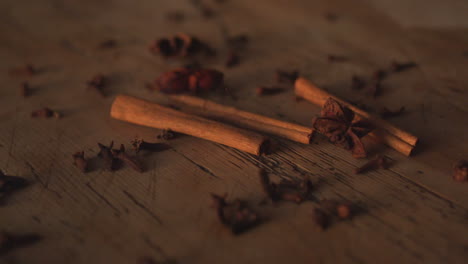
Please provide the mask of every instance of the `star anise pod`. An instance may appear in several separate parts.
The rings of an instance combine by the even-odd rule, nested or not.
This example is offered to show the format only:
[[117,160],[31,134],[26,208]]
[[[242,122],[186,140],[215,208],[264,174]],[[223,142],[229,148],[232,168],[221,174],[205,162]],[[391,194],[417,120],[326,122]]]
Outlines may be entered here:
[[326,136],[329,140],[331,142],[346,149],[350,150],[355,158],[362,158],[367,156],[366,151],[362,142],[361,143],[361,138],[368,134],[373,128],[371,124],[365,120],[356,120],[354,112],[348,108],[343,106],[337,101],[331,98],[329,98],[324,105],[321,111],[321,116],[315,119],[313,126],[318,132]]

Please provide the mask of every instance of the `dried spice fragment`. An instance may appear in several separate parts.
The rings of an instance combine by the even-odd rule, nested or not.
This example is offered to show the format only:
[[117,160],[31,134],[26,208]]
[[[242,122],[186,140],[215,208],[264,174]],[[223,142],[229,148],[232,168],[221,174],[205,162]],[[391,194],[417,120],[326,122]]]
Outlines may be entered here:
[[339,17],[336,13],[330,12],[326,12],[324,16],[327,21],[332,23],[337,21],[339,18]]
[[117,41],[114,39],[109,39],[105,40],[99,43],[98,46],[99,49],[111,49],[116,47],[117,45]]
[[468,160],[461,160],[457,162],[454,167],[453,178],[456,181],[460,182],[464,182],[468,181]]
[[100,147],[100,151],[97,156],[104,160],[105,165],[106,169],[110,171],[115,171],[113,170],[117,169],[117,162],[112,153],[113,142],[112,140],[108,148],[107,146],[106,146],[100,143],[98,143],[99,149]]
[[329,217],[322,209],[318,208],[314,208],[313,213],[313,220],[315,224],[323,230],[327,228],[329,226],[330,222]]
[[239,64],[240,62],[240,56],[235,52],[232,51],[230,52],[229,53],[225,63],[225,66],[229,68],[233,67]]
[[367,120],[355,120],[355,113],[348,108],[343,106],[337,101],[331,98],[329,98],[324,105],[321,112],[321,116],[315,119],[312,126],[320,133],[324,135],[334,144],[350,150],[355,158],[362,158],[367,156],[367,154],[361,139],[371,131],[372,131],[373,127]]
[[136,171],[140,172],[140,173],[144,172],[144,170],[140,162],[134,157],[129,155],[125,152],[125,148],[123,144],[121,144],[120,149],[112,149],[112,155],[116,158],[120,160],[129,166]]
[[8,232],[4,231],[0,231],[0,256],[1,256],[8,253],[13,250],[31,245],[41,240],[42,236],[39,235],[34,233],[24,234],[15,234]]
[[349,219],[351,217],[352,213],[351,207],[349,205],[345,204],[341,204],[336,207],[337,216],[341,219]]
[[27,82],[23,82],[20,87],[20,95],[24,98],[29,97],[31,93],[31,89],[29,83]]
[[24,188],[25,187],[29,184],[27,180],[23,178],[14,176],[9,176],[5,175],[0,169],[0,199],[4,199],[6,197],[19,190]]
[[237,199],[230,203],[226,203],[225,197],[214,194],[211,194],[215,209],[219,220],[222,224],[230,229],[232,233],[236,235],[244,232],[259,224],[259,218],[257,214],[251,209],[245,201]]
[[366,85],[366,81],[361,77],[357,75],[353,75],[351,81],[352,79],[351,88],[354,90],[359,90],[363,89]]
[[276,81],[279,83],[283,83],[294,84],[299,75],[299,72],[297,71],[292,71],[276,70],[275,77]]
[[405,107],[402,107],[397,110],[393,111],[388,109],[389,108],[383,107],[379,114],[381,118],[386,119],[392,118],[395,117],[402,115],[405,111]]
[[105,97],[106,95],[103,90],[105,87],[107,83],[107,79],[104,75],[100,74],[98,74],[94,76],[86,83],[88,87],[88,89],[93,89],[98,92],[101,96]]
[[155,80],[155,84],[157,88],[160,92],[167,93],[182,93],[193,92],[191,93],[206,92],[215,89],[223,84],[224,74],[216,70],[208,69],[189,69],[183,68],[166,72],[162,74]]
[[59,112],[49,109],[51,108],[46,107],[45,108],[39,109],[32,112],[31,113],[31,117],[38,118],[49,118],[53,117],[57,119],[61,118],[61,114]]
[[140,150],[155,151],[160,151],[165,150],[170,148],[167,144],[161,143],[153,143],[147,142],[142,139],[134,139],[131,143],[133,147],[137,154]]
[[84,156],[84,151],[78,151],[72,155],[74,162],[73,164],[84,173],[86,173],[88,170],[88,161]]
[[179,57],[187,57],[195,55],[203,52],[207,55],[211,55],[213,53],[213,49],[207,44],[201,41],[197,38],[183,33],[179,33],[173,36],[164,38],[157,39],[150,45],[149,49],[152,54],[156,55],[160,55],[166,58]]
[[23,65],[25,66],[10,69],[9,72],[10,75],[22,75],[30,77],[36,74],[37,72],[36,68],[31,64],[30,64]]
[[327,58],[329,62],[345,62],[349,60],[348,57],[340,55],[329,54],[328,56],[327,54]]
[[175,138],[176,137],[176,133],[174,132],[170,129],[164,129],[164,131],[163,129],[159,135],[157,135],[157,137],[158,139],[171,140]]
[[297,203],[301,203],[308,198],[312,190],[312,183],[307,179],[300,181],[294,181],[282,179],[279,183],[273,183],[271,182],[267,172],[264,169],[259,172],[261,185],[263,189],[266,194],[273,202],[284,201],[289,201]]
[[399,62],[392,62],[391,68],[393,72],[402,72],[407,70],[418,66],[419,65],[413,62],[403,62],[405,63]]
[[381,94],[382,82],[387,76],[387,72],[383,70],[378,70],[376,71],[375,71],[371,80],[367,88],[369,94],[375,98]]
[[260,86],[256,88],[256,95],[259,96],[270,95],[274,95],[278,94],[285,91],[284,90],[284,89],[280,87],[272,87]]
[[355,174],[358,174],[366,172],[370,170],[381,169],[387,169],[389,165],[389,163],[386,158],[385,156],[379,156],[374,159],[367,162],[367,163],[360,167],[355,169]]
[[314,210],[314,219],[317,225],[318,225],[324,229],[330,226],[334,221],[339,220],[344,220],[352,218],[354,211],[351,205],[347,202],[339,202],[335,200],[325,199],[319,202],[320,207],[316,207]]

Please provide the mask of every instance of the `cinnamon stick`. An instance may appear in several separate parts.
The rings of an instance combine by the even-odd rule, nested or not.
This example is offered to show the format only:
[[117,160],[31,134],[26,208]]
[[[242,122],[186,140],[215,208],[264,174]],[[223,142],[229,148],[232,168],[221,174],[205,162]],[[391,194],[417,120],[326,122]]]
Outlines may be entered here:
[[219,119],[240,127],[254,130],[289,139],[290,140],[306,144],[309,144],[312,136],[314,132],[313,128],[303,126],[283,121],[278,120],[249,112],[240,110],[236,108],[219,104],[212,101],[188,95],[170,95],[169,98],[177,102],[182,103],[188,106],[193,107],[196,114],[209,118]]
[[144,100],[129,96],[119,95],[113,102],[110,113],[111,117],[117,119],[140,125],[162,129],[170,129],[174,131],[205,139],[228,146],[256,155],[260,155],[268,151],[269,144],[269,140],[265,137],[259,134],[197,116],[185,113]]
[[394,126],[378,117],[364,111],[338,98],[319,88],[305,78],[299,77],[295,83],[295,94],[319,106],[323,106],[327,99],[331,97],[355,112],[359,118],[368,120],[376,126],[375,130],[369,134],[373,139],[383,143],[403,154],[409,157],[418,140],[417,137]]

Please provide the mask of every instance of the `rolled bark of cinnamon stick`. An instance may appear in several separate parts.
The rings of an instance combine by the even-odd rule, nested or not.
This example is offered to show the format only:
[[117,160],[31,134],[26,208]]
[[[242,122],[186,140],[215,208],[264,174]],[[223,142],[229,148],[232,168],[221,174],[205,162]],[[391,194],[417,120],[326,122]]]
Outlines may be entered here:
[[385,144],[394,149],[407,156],[410,156],[418,140],[417,137],[396,127],[391,124],[352,105],[338,98],[319,88],[305,78],[299,77],[295,83],[295,94],[317,105],[322,107],[329,97],[333,98],[353,111],[357,114],[359,118],[366,119],[373,123],[377,128],[368,135],[378,141]]
[[161,129],[170,129],[174,131],[205,139],[228,146],[256,155],[260,155],[268,151],[269,143],[269,139],[259,134],[232,126],[203,118],[198,116],[188,114],[169,108],[144,100],[129,96],[119,95],[113,102],[110,113],[111,117],[120,120],[140,125]]
[[306,144],[309,144],[314,132],[313,128],[303,126],[278,120],[249,112],[243,111],[236,108],[223,105],[204,99],[187,95],[169,95],[170,99],[194,108],[193,110],[197,114],[209,118],[219,119],[237,126],[254,130],[289,139],[290,140]]

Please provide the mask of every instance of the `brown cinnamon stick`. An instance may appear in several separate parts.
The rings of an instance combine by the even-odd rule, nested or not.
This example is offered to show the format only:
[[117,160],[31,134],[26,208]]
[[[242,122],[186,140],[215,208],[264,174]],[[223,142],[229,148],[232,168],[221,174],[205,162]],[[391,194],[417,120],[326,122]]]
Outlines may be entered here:
[[311,138],[314,132],[313,128],[303,126],[278,120],[260,115],[240,110],[236,108],[219,104],[212,101],[188,95],[170,95],[169,98],[175,101],[197,109],[198,110],[193,110],[197,114],[209,118],[220,119],[226,122],[245,128],[254,130],[289,139],[298,142],[306,144],[310,143]]
[[268,151],[269,141],[267,138],[259,134],[197,116],[185,113],[144,100],[129,96],[119,95],[113,102],[110,113],[111,117],[124,121],[145,126],[162,129],[167,129],[205,139],[228,146],[256,155],[260,155]]
[[338,98],[319,88],[305,78],[299,77],[295,83],[295,94],[319,106],[323,106],[327,99],[331,97],[352,110],[360,117],[358,118],[366,119],[373,123],[377,128],[368,135],[378,141],[383,143],[405,155],[409,156],[418,141],[417,137],[396,127],[391,124],[352,105]]

